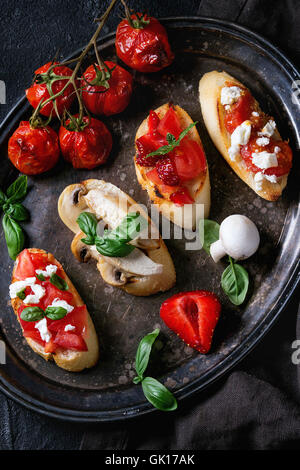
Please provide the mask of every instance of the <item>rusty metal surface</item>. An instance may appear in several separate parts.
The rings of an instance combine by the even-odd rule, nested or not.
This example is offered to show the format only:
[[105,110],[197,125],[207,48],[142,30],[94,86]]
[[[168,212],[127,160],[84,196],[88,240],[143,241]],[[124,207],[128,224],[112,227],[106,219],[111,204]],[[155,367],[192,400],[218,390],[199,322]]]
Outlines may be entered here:
[[[112,153],[106,165],[92,171],[76,171],[62,161],[48,174],[29,179],[30,190],[25,202],[31,213],[31,220],[24,225],[28,237],[26,246],[42,248],[53,253],[62,264],[86,303],[95,324],[100,341],[101,357],[97,366],[91,370],[76,374],[66,372],[40,358],[27,346],[8,301],[8,290],[13,262],[8,258],[3,235],[0,240],[1,260],[0,308],[1,333],[8,347],[8,364],[1,368],[1,379],[4,389],[14,397],[45,413],[72,419],[108,420],[137,415],[150,410],[139,387],[133,385],[135,352],[140,338],[157,327],[161,328],[161,348],[154,374],[180,396],[184,396],[208,384],[244,354],[268,328],[284,303],[283,294],[289,282],[295,285],[294,272],[299,254],[299,219],[297,215],[297,171],[293,171],[282,197],[275,204],[261,199],[233,173],[212,144],[203,124],[198,97],[198,81],[204,73],[211,70],[225,70],[247,85],[261,104],[263,109],[274,116],[282,136],[290,139],[293,150],[299,145],[299,113],[290,98],[292,73],[287,64],[278,63],[271,51],[240,28],[235,30],[227,24],[204,20],[186,21],[178,19],[167,22],[170,38],[176,57],[174,64],[166,70],[156,74],[135,74],[135,87],[132,100],[127,110],[119,116],[103,119],[113,134],[114,144]],[[133,297],[116,288],[104,284],[97,271],[95,263],[79,264],[72,255],[70,249],[72,234],[60,220],[57,211],[57,198],[66,185],[88,178],[100,178],[113,183],[129,194],[138,202],[150,205],[146,195],[137,183],[133,164],[134,138],[137,127],[150,110],[168,101],[181,105],[199,123],[198,128],[208,159],[212,190],[212,206],[210,218],[220,222],[233,212],[248,215],[258,226],[261,236],[261,244],[257,253],[243,264],[250,274],[251,280],[250,291],[245,304],[235,308],[221,291],[220,279],[225,263],[216,265],[204,251],[184,251],[184,241],[167,239],[166,243],[174,261],[177,274],[177,285],[168,292],[144,298]],[[159,320],[159,308],[162,302],[174,293],[194,289],[206,289],[215,291],[223,304],[221,319],[216,329],[211,352],[204,357],[188,347]],[[14,121],[28,115],[28,106],[22,102],[3,127],[2,133],[0,183],[4,186],[17,175],[6,158],[7,138],[15,126]],[[111,35],[102,45],[104,58],[116,59]]]

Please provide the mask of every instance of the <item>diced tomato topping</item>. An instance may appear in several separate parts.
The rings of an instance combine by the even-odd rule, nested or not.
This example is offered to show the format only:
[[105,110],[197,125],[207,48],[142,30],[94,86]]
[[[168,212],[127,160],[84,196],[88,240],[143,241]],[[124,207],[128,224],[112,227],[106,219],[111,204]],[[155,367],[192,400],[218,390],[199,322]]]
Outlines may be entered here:
[[176,112],[172,106],[170,106],[168,110],[164,116],[161,120],[157,128],[157,130],[162,136],[166,137],[167,134],[170,133],[175,136],[177,140],[179,136],[182,131],[181,124],[180,126],[180,121],[176,113]]
[[160,122],[160,119],[158,115],[152,110],[151,110],[149,114],[148,123],[148,131],[150,134],[157,130],[157,128]]
[[241,147],[241,155],[244,160],[246,164],[248,169],[255,173],[262,172],[262,170],[252,163],[252,153],[255,153],[256,149],[259,152],[265,151],[269,153],[274,153],[275,147],[279,147],[282,150],[276,154],[278,163],[278,167],[273,167],[263,170],[264,174],[270,175],[274,175],[279,177],[286,174],[290,171],[292,164],[292,152],[290,147],[287,142],[281,141],[276,141],[270,138],[270,143],[266,146],[262,147],[256,144],[257,136],[258,135],[254,135],[249,141],[247,145]]
[[178,191],[171,194],[170,199],[173,202],[177,205],[179,206],[183,206],[185,204],[191,204],[195,202],[193,198],[191,197],[189,192],[187,188],[183,187]]
[[147,157],[148,154],[156,150],[162,146],[167,144],[166,139],[156,132],[153,134],[146,134],[141,137],[136,141],[137,151],[137,163],[142,166],[148,167],[152,167],[161,157],[157,156],[153,156]]
[[82,351],[87,351],[88,349],[86,344],[83,338],[75,333],[71,332],[65,332],[61,330],[56,334],[54,341],[54,344],[64,349],[68,349]]
[[52,304],[53,300],[57,298],[61,300],[65,300],[68,304],[72,305],[73,303],[73,297],[72,293],[67,290],[63,291],[59,289],[48,281],[46,281],[42,283],[42,284],[46,291],[45,296],[41,299],[43,306],[41,307],[45,309],[48,306]]
[[250,119],[251,114],[254,106],[254,99],[249,91],[245,90],[238,100],[231,106],[230,110],[226,112],[224,120],[225,126],[228,132],[232,134],[236,127],[243,123],[246,120]]
[[[31,253],[27,248],[19,254],[17,267],[14,274],[15,278],[19,280],[25,279],[29,277],[33,277],[36,276],[35,270],[38,269],[45,270],[46,266],[50,264],[56,264],[55,262],[49,261],[47,253]],[[58,269],[57,274],[60,275],[60,269]]]
[[169,186],[163,183],[158,174],[157,168],[155,168],[147,172],[147,178],[157,186],[158,186],[159,190],[162,194],[170,194],[174,192],[174,186]]
[[73,311],[69,312],[65,317],[60,320],[47,320],[48,326],[49,331],[53,332],[57,332],[60,330],[64,330],[66,325],[70,325],[75,326],[75,330],[72,330],[72,332],[77,334],[84,335],[85,329],[87,322],[87,311],[86,306],[81,306],[79,307],[75,307]]
[[184,138],[181,143],[179,147],[175,149],[174,154],[174,159],[177,171],[181,181],[188,181],[198,176],[201,172],[205,171],[206,167],[206,161],[204,152],[201,146],[197,142]]

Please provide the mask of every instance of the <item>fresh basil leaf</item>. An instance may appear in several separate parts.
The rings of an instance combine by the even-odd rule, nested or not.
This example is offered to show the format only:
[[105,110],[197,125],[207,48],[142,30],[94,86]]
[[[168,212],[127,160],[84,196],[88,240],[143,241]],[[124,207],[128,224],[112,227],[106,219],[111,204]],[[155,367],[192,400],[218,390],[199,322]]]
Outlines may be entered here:
[[9,255],[14,261],[17,256],[23,248],[24,242],[24,235],[22,230],[19,224],[8,216],[9,215],[5,214],[2,220],[2,224]]
[[6,204],[3,208],[6,213],[12,218],[18,221],[24,221],[28,219],[29,217],[29,213],[27,209],[20,203],[16,203],[12,204],[8,204],[6,209]]
[[44,318],[44,312],[41,308],[37,307],[27,307],[22,311],[20,316],[22,320],[29,322],[33,322],[38,321]]
[[143,379],[140,377],[137,376],[133,378],[133,383],[136,384],[140,384],[138,383],[142,382]]
[[80,227],[81,231],[85,233],[89,240],[94,240],[97,234],[97,226],[98,222],[96,217],[94,214],[87,212],[82,212],[77,219],[77,223]]
[[67,313],[67,311],[65,308],[61,307],[54,307],[48,306],[45,311],[45,315],[50,319],[53,320],[57,320],[61,319],[65,317]]
[[148,224],[145,218],[141,216],[137,211],[132,213],[128,213],[125,218],[124,218],[116,229],[105,233],[103,238],[117,239],[121,240],[125,243],[129,242],[138,236],[143,230],[147,228]]
[[202,220],[200,220],[199,231],[200,229],[200,237],[202,245],[202,247],[210,256],[210,247],[212,243],[219,240],[219,235],[220,225],[216,222],[212,220],[206,219]]
[[169,145],[166,145],[159,148],[157,150],[147,154],[146,158],[150,157],[151,156],[156,156],[165,155],[169,153],[175,149],[179,145],[181,141],[188,133],[191,129],[193,127],[197,124],[197,120],[196,122],[191,123],[186,129],[181,132],[178,139],[176,141],[176,139],[172,134],[168,133],[167,136],[167,141]]
[[53,273],[50,278],[50,282],[59,289],[64,291],[69,289],[67,282],[55,273]]
[[245,299],[248,290],[249,284],[249,276],[247,272],[240,264],[234,263],[231,257],[229,256],[230,264],[224,271],[222,275],[221,281],[221,285],[225,293],[229,298],[231,302],[235,305],[239,305],[243,303]]
[[95,238],[85,237],[87,238],[82,238],[81,241],[86,244],[89,245],[94,245],[95,243]]
[[97,251],[101,254],[105,256],[114,257],[124,257],[130,254],[135,248],[135,246],[124,243],[124,241],[117,240],[109,238],[104,238],[96,237],[95,243]]
[[7,190],[8,202],[10,203],[17,202],[21,202],[25,197],[27,193],[27,176],[25,175],[21,175],[11,184]]
[[41,281],[45,281],[45,278],[43,274],[36,274],[37,279]]
[[24,289],[17,293],[17,297],[21,299],[22,300],[24,300],[26,296],[25,291],[25,287]]
[[143,337],[139,344],[136,355],[136,359],[135,363],[136,371],[139,377],[142,378],[145,371],[148,365],[152,347],[153,344],[159,334],[160,330],[156,329],[152,332]]
[[153,406],[162,411],[172,411],[177,409],[177,401],[174,396],[167,388],[154,378],[150,377],[146,377],[142,382],[142,386],[144,394],[147,399]]
[[0,191],[0,207],[4,207],[2,206],[6,203],[7,197],[3,191],[1,189]]

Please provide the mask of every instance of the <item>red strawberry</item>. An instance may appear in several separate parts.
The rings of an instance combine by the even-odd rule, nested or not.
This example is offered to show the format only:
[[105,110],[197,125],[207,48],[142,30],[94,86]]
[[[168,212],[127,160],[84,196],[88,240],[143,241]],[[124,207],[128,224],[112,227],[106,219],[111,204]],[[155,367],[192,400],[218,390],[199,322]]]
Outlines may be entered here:
[[159,176],[163,183],[170,186],[176,186],[180,184],[180,180],[175,166],[172,159],[171,160],[170,156],[166,156],[166,157],[160,159],[156,164],[156,168]]
[[166,300],[162,305],[160,311],[160,316],[167,326],[175,332],[186,344],[204,354],[209,351],[211,344],[214,330],[220,316],[221,306],[215,294],[211,292],[198,290],[197,291],[185,292],[177,294]]

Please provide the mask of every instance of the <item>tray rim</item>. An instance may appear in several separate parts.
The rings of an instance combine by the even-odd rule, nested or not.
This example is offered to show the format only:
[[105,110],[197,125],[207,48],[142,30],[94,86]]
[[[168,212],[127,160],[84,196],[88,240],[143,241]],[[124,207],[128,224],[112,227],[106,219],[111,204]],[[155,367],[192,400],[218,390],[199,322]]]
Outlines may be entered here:
[[[299,259],[280,297],[271,311],[262,322],[257,325],[247,337],[247,341],[243,342],[218,364],[199,378],[188,384],[174,394],[181,401],[203,390],[223,376],[249,354],[271,328],[287,305],[295,292],[300,282],[300,261]],[[10,398],[29,409],[43,415],[65,421],[86,423],[91,422],[117,422],[140,417],[146,414],[159,412],[146,401],[141,406],[133,406],[129,410],[125,408],[114,411],[81,411],[63,408],[45,403],[33,397],[14,386],[5,378],[5,373],[0,367],[0,390]],[[222,31],[229,32],[243,38],[248,42],[261,47],[295,79],[300,76],[300,72],[290,59],[276,46],[259,34],[239,24],[215,18],[202,16],[173,16],[159,19],[164,24],[172,23],[187,27],[199,23],[204,26],[214,27]],[[27,104],[25,94],[10,110],[0,124],[1,139],[0,144],[2,143],[13,124],[23,112]],[[100,38],[99,45],[114,38],[115,30]],[[74,51],[69,57],[73,57],[78,51]]]

